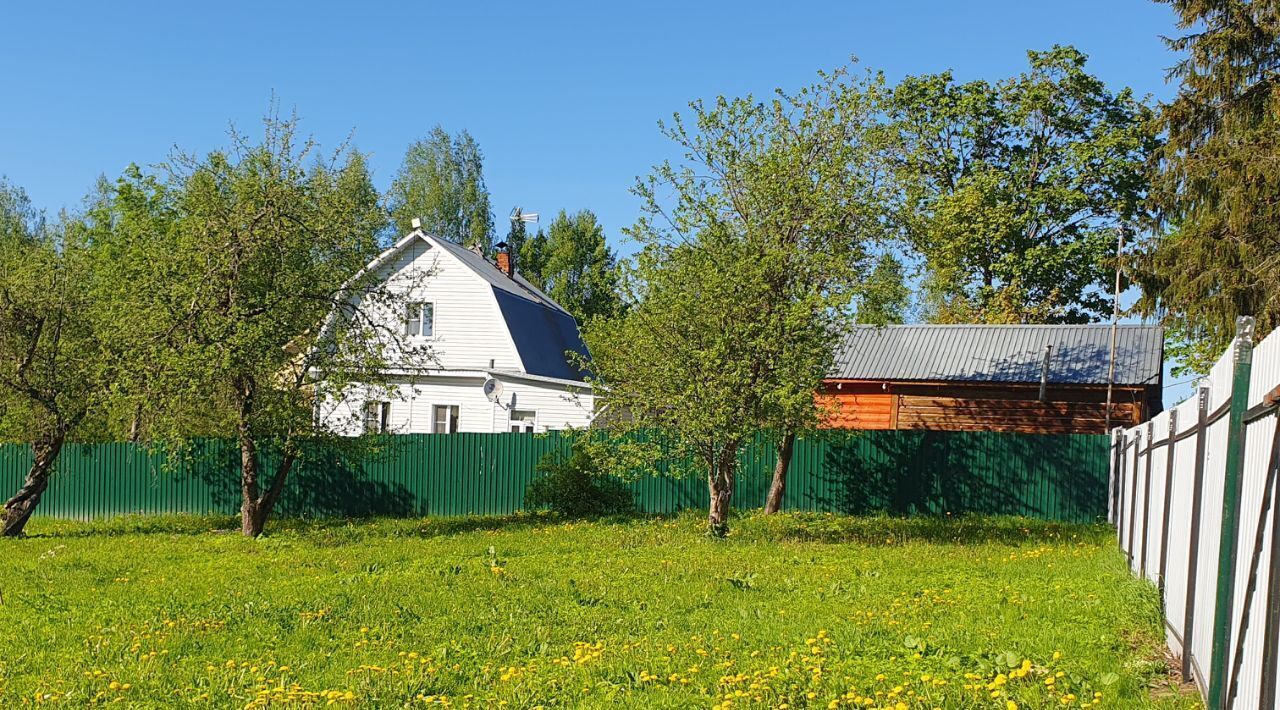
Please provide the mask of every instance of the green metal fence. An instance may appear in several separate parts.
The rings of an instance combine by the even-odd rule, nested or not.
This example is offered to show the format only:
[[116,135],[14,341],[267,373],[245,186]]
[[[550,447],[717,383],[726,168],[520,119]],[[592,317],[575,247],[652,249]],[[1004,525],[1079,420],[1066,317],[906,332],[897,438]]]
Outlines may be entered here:
[[[1105,435],[1039,435],[987,432],[867,431],[835,432],[797,441],[784,504],[784,509],[849,513],[955,514],[972,513],[1009,514],[1068,521],[1094,521],[1107,513],[1108,440]],[[335,454],[314,455],[294,470],[277,512],[285,516],[313,516],[505,514],[519,510],[538,461],[548,453],[569,448],[571,434],[505,434],[397,435],[383,452],[353,461]],[[67,445],[37,514],[64,518],[93,519],[128,513],[235,513],[239,507],[238,454],[233,441],[211,440],[196,443],[180,456],[125,443]],[[668,512],[707,505],[708,495],[703,479],[652,476],[631,483],[639,507],[646,512]],[[734,504],[741,509],[762,506],[772,477],[774,454],[762,437],[745,449]],[[0,449],[0,500],[16,489],[32,459],[28,447],[4,444]]]

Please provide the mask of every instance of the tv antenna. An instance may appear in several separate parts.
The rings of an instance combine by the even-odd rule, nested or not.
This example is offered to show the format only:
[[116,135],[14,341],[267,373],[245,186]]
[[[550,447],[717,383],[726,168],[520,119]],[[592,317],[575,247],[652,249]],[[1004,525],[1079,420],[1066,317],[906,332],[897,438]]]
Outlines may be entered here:
[[522,208],[516,207],[511,211],[510,219],[512,222],[535,223],[535,224],[539,222],[539,217],[538,213],[526,213],[522,211]]

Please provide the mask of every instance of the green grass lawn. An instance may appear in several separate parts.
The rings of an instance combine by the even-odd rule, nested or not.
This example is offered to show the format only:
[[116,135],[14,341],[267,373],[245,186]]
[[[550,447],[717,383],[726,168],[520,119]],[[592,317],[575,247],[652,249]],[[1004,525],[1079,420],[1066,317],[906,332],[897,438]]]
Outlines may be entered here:
[[703,537],[698,516],[582,523],[530,517],[308,523],[275,521],[261,540],[244,539],[225,518],[135,518],[88,525],[35,519],[27,539],[0,542],[0,705],[121,703],[131,707],[263,707],[275,705],[589,707],[888,707],[893,708],[1198,707],[1198,699],[1169,689],[1156,591],[1130,577],[1108,528],[1035,523],[1019,519],[909,520],[812,515],[740,517],[724,542]]

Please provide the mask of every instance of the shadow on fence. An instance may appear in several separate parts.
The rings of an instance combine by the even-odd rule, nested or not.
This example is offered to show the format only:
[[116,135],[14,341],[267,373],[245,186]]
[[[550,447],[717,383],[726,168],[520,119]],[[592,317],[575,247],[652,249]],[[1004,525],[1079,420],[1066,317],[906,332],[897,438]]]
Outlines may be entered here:
[[291,475],[292,480],[279,504],[279,514],[288,517],[314,516],[319,517],[411,516],[419,513],[416,495],[401,482],[374,480],[368,475],[362,463],[341,452],[319,451],[308,456]]
[[882,512],[904,515],[937,515],[975,513],[1080,521],[1096,520],[1105,506],[1105,489],[1097,483],[1097,447],[1077,437],[1056,435],[1015,435],[987,432],[902,431],[891,437],[875,436],[828,444],[823,470],[830,496],[818,502],[823,508],[854,515]]
[[[833,431],[797,441],[783,507],[788,510],[861,514],[876,512],[909,515],[1007,514],[1076,522],[1095,521],[1106,514],[1107,438],[1102,436],[918,431]],[[379,446],[307,450],[292,472],[277,511],[284,517],[333,517],[510,514],[523,509],[523,494],[543,455],[570,447],[574,435],[554,432],[546,435],[498,434],[413,435],[390,437]],[[205,439],[178,451],[151,450],[125,443],[68,446],[39,514],[89,520],[127,513],[235,514],[240,506],[239,452],[233,441]],[[641,512],[664,513],[707,506],[708,496],[704,479],[651,476],[630,483]],[[735,503],[740,509],[763,506],[776,458],[763,434],[743,450]],[[0,446],[0,485],[14,488],[25,472],[26,446]],[[269,451],[260,457],[265,477],[273,473],[278,456]]]

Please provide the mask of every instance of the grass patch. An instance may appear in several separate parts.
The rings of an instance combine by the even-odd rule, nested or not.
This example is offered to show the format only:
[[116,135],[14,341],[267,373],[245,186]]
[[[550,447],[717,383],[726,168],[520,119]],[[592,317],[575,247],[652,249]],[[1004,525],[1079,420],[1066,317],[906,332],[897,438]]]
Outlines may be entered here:
[[738,518],[729,540],[708,540],[698,515],[565,522],[544,516],[360,521],[280,521],[259,541],[240,537],[233,520],[214,518],[121,518],[90,525],[35,519],[28,539],[0,542],[0,596],[0,707],[58,701],[72,706],[121,701],[133,707],[228,707],[341,704],[364,707],[451,706],[808,707],[1199,707],[1196,698],[1168,692],[1157,593],[1129,575],[1107,527],[1039,523],[1016,518],[904,519],[795,514]]

